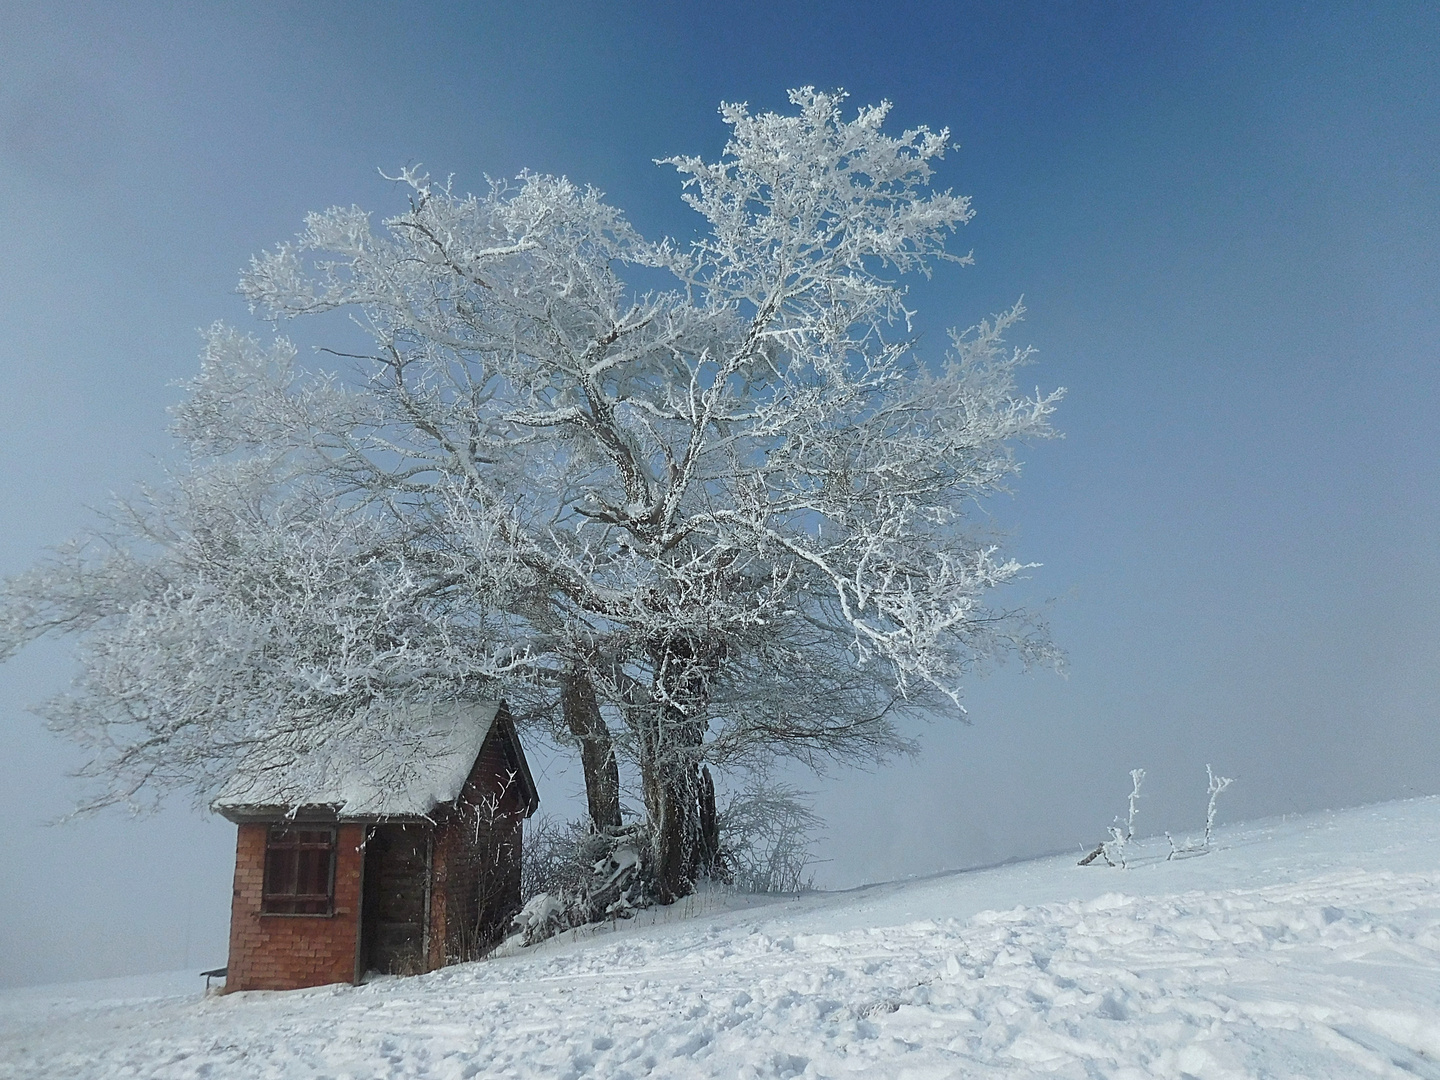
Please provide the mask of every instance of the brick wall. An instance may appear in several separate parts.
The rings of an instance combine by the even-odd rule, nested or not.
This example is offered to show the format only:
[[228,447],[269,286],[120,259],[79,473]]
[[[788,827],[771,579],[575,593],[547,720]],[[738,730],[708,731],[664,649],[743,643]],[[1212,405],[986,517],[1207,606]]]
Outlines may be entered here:
[[522,825],[525,807],[515,766],[505,751],[509,735],[497,724],[487,738],[459,798],[439,820],[435,836],[434,885],[431,901],[431,934],[429,964],[431,968],[479,957],[503,937],[512,916],[519,908]]
[[269,915],[260,914],[268,824],[239,824],[226,991],[261,989],[290,989],[355,980],[359,924],[364,828],[362,824],[340,824],[337,829],[334,914],[328,917]]

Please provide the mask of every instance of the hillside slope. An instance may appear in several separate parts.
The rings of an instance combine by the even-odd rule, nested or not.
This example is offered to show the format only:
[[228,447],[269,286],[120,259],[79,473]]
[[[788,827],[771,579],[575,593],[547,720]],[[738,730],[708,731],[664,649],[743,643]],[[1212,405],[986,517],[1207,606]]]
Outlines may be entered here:
[[201,998],[194,976],[18,990],[0,994],[0,1077],[94,1078],[591,1077],[1169,1077],[1440,1078],[1440,799],[1431,798],[1222,830],[1215,853],[1181,862],[1163,862],[1164,843],[1146,845],[1132,869],[1078,868],[1071,856],[768,903],[709,895],[669,910],[648,925],[629,925],[415,978],[307,991]]

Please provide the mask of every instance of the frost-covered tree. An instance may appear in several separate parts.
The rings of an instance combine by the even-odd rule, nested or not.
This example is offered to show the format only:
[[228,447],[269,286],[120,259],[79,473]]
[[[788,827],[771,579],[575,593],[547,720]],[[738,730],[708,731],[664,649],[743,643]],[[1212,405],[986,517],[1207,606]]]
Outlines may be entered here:
[[241,288],[258,310],[280,319],[344,310],[368,334],[369,347],[341,349],[362,377],[351,383],[297,366],[293,352],[218,331],[178,423],[195,452],[220,458],[281,456],[343,507],[435,573],[439,621],[461,616],[485,676],[526,671],[538,685],[558,687],[565,726],[581,747],[595,821],[618,820],[617,750],[639,766],[661,900],[686,892],[704,855],[701,764],[744,765],[785,753],[810,763],[895,750],[899,712],[959,701],[963,678],[977,663],[1010,652],[1041,661],[1053,655],[1042,629],[1023,613],[991,607],[990,594],[1022,573],[973,510],[1016,472],[1016,442],[1046,436],[1058,394],[1025,396],[1015,383],[1028,352],[1003,345],[1021,307],[957,334],[945,357],[917,355],[902,279],[951,260],[945,239],[972,215],[968,199],[929,186],[949,135],[922,128],[888,136],[885,103],[843,118],[842,95],[799,90],[785,115],[722,106],[731,135],[720,161],[670,158],[704,227],[692,244],[646,241],[597,192],[533,173],[467,197],[407,170],[408,209],[375,227],[367,212],[344,207],[310,215],[298,239],[254,260]]
[[[487,697],[516,659],[505,643],[505,617],[476,602],[473,588],[455,605],[464,570],[432,557],[391,528],[392,521],[348,507],[313,476],[295,475],[284,460],[199,458],[187,461],[162,486],[114,503],[103,522],[28,572],[4,583],[0,601],[0,658],[44,634],[78,634],[81,673],[72,692],[58,696],[40,710],[53,728],[76,739],[92,753],[85,772],[99,781],[84,806],[143,805],[180,786],[206,799],[242,753],[287,731],[307,733],[341,728],[373,701],[436,701]],[[346,738],[376,737],[374,732],[354,731]],[[221,333],[210,344],[223,348],[228,335]]]

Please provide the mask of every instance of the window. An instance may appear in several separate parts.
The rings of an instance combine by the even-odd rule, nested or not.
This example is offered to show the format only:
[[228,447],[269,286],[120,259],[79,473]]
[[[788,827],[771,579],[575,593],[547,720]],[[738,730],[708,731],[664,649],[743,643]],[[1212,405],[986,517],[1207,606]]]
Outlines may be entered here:
[[328,827],[275,827],[270,828],[267,838],[262,904],[262,914],[303,915],[331,915],[333,906],[335,830]]

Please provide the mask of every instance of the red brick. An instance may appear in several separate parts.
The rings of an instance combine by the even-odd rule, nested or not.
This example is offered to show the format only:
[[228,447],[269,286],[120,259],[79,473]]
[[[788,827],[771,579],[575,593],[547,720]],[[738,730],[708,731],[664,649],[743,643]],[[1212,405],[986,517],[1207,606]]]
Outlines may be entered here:
[[260,914],[265,844],[267,824],[241,824],[238,829],[235,883],[232,904],[229,968],[226,990],[283,989],[354,981],[358,940],[358,919],[362,824],[348,823],[337,827],[335,914],[327,917],[269,916]]

